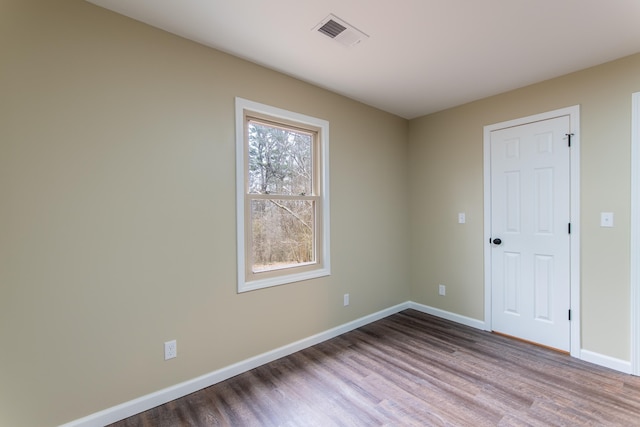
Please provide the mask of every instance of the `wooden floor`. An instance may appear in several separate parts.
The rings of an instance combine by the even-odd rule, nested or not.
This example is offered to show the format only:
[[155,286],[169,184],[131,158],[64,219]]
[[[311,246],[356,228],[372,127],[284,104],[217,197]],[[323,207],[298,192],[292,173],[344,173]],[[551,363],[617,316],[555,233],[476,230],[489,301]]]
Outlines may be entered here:
[[407,310],[268,364],[169,403],[116,423],[113,427],[151,426],[499,426],[640,426],[640,378],[612,371],[536,346],[463,326],[411,310]]

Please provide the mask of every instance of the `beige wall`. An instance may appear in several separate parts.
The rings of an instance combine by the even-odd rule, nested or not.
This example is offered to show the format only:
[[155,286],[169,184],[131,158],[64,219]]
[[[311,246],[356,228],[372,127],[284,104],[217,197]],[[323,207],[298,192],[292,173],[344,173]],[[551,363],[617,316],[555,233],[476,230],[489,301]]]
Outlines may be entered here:
[[[411,235],[411,297],[414,301],[480,320],[484,319],[483,251],[483,126],[573,105],[581,105],[581,236],[582,348],[625,361],[630,361],[630,302],[629,279],[631,94],[640,90],[640,54],[610,63],[414,120],[410,122],[409,152]],[[615,213],[615,228],[599,228],[600,215],[602,211]],[[457,212],[467,212],[467,225],[457,225]],[[447,284],[447,297],[438,297],[437,283]]]
[[[198,376],[408,300],[407,121],[120,16],[80,0],[2,0],[0,16],[0,426],[50,426],[70,421]],[[238,96],[330,121],[332,276],[322,279],[241,294],[236,294],[234,99]],[[165,363],[162,342],[177,338],[179,358]],[[351,306],[342,307],[342,294],[351,294]]]
[[[0,342],[0,425],[40,426],[60,424],[184,381],[410,299],[471,318],[483,319],[482,126],[580,103],[582,124],[582,336],[584,349],[629,361],[629,290],[630,94],[640,90],[640,59],[639,55],[411,121],[407,121],[117,15],[80,0],[3,0],[0,5]],[[237,295],[235,278],[234,99],[235,95],[331,121],[332,276],[326,278]],[[177,338],[179,358],[163,362],[162,342]],[[598,227],[600,211],[614,211],[616,227],[607,230]],[[447,297],[437,297],[437,283],[447,284]],[[458,226],[455,215],[467,212],[467,225]],[[342,308],[342,294],[351,293],[351,307]]]

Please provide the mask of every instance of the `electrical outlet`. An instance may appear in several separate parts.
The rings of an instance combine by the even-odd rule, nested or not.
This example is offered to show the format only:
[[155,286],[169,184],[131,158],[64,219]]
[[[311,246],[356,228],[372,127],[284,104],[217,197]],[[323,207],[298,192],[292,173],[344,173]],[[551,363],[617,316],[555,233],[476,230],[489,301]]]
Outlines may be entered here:
[[350,301],[350,297],[348,293],[346,294],[344,294],[343,301],[343,305],[345,306],[349,306]]
[[168,360],[177,357],[177,344],[176,340],[172,340],[164,343],[164,352],[165,360]]
[[460,212],[459,214],[458,212],[458,223],[461,224],[465,224],[466,222],[466,214],[464,212]]
[[446,286],[442,284],[439,284],[438,287],[439,295],[441,296],[445,296],[446,294]]

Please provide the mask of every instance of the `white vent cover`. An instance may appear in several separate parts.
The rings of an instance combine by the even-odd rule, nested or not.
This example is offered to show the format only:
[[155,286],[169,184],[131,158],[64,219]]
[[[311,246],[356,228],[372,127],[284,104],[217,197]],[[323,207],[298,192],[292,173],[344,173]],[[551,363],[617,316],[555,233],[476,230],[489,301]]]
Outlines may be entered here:
[[321,33],[348,47],[354,46],[369,38],[369,36],[332,14],[330,14],[317,25],[317,26],[312,29]]

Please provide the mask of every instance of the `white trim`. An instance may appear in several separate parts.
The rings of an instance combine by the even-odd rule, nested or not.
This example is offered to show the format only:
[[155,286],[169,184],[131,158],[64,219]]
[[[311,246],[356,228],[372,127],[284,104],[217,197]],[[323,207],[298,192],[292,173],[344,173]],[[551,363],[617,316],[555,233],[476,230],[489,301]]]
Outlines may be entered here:
[[484,199],[484,210],[483,214],[484,218],[483,246],[484,250],[484,312],[485,330],[492,331],[492,296],[491,287],[492,267],[491,248],[488,242],[491,237],[491,222],[492,217],[491,210],[491,148],[490,144],[491,136],[491,130],[485,125],[483,133],[483,177],[484,191],[483,195]]
[[630,309],[631,325],[630,329],[631,335],[630,343],[631,345],[631,373],[636,376],[640,375],[640,92],[632,93],[631,154],[631,223],[630,238],[631,242],[630,279],[630,297],[631,305]]
[[405,302],[360,318],[342,325],[267,352],[201,376],[101,411],[63,425],[60,427],[97,427],[107,425],[171,401],[220,382],[237,375],[288,355],[325,341],[350,331],[410,308],[410,302]]
[[631,374],[631,364],[630,362],[597,353],[586,350],[580,350],[580,359],[587,362],[628,374]]
[[580,357],[581,339],[580,286],[580,191],[580,107],[577,105],[526,117],[485,126],[484,131],[483,151],[484,171],[484,247],[485,321],[485,328],[491,331],[491,248],[489,242],[491,235],[491,155],[490,148],[491,132],[497,130],[568,115],[570,119],[570,131],[573,135],[570,155],[571,197],[570,205],[571,213],[571,233],[570,237],[571,245],[570,253],[571,297],[570,309],[572,313],[570,347],[570,352],[573,357]]
[[[236,148],[236,201],[237,233],[237,289],[239,293],[283,284],[296,282],[331,275],[330,258],[330,239],[329,152],[329,122],[325,120],[236,97],[235,102]],[[316,237],[322,240],[321,249],[322,267],[308,271],[280,275],[273,277],[254,280],[247,280],[245,273],[245,232],[244,228],[245,220],[245,202],[244,127],[244,111],[250,111],[289,121],[320,128],[320,153],[322,170],[320,183],[322,204],[322,234]]]
[[[70,422],[59,427],[98,427],[113,423],[205,388],[252,369],[335,337],[407,309],[412,309],[481,330],[486,329],[483,321],[464,316],[410,301],[402,303],[295,342],[190,380],[175,385]],[[582,349],[579,356],[582,360],[625,373],[631,373],[631,363]]]
[[482,330],[486,329],[484,321],[464,316],[429,306],[413,302],[409,302],[409,308],[428,314],[451,321],[471,327]]

